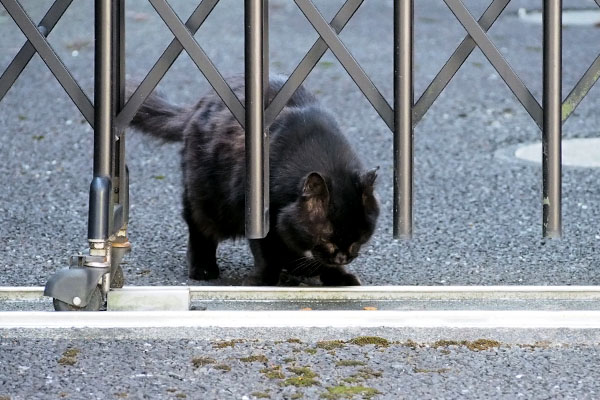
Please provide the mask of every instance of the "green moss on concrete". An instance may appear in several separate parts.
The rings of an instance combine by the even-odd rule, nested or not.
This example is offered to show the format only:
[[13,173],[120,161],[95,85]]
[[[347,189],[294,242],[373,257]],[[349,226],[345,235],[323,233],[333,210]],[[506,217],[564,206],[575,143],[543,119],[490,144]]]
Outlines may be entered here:
[[379,391],[373,388],[362,386],[349,386],[339,385],[326,388],[328,392],[321,395],[322,398],[334,400],[341,399],[349,399],[355,396],[360,395],[364,399],[369,399],[378,394],[382,394]]
[[200,367],[210,364],[212,364],[216,363],[216,359],[209,357],[193,357],[191,363],[192,361],[193,366],[197,368]]
[[362,337],[357,337],[350,340],[349,343],[361,346],[372,345],[379,347],[387,347],[391,344],[387,339],[379,337],[373,336],[360,336]]
[[221,341],[214,344],[213,347],[217,349],[222,349],[228,347],[233,347],[236,345],[234,344],[242,343],[245,341],[241,339],[232,339],[234,340],[225,341]]
[[332,340],[328,341],[321,341],[317,342],[316,346],[317,348],[321,348],[325,350],[333,350],[339,348],[341,348],[345,346],[344,344],[345,343],[340,340]]
[[261,355],[254,355],[240,358],[240,361],[245,362],[257,362],[268,363],[268,361],[269,361],[265,355],[259,354]]
[[284,373],[281,371],[281,367],[279,366],[272,366],[274,367],[269,367],[261,369],[260,372],[264,374],[267,378],[272,379],[284,379],[285,377]]

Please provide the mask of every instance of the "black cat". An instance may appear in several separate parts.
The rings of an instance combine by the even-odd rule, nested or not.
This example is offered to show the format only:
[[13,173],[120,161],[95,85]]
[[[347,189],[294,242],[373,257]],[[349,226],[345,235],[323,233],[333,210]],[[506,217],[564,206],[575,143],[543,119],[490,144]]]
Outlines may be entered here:
[[[321,108],[314,97],[301,86],[270,128],[270,231],[265,239],[249,240],[257,273],[246,283],[261,285],[277,285],[282,270],[297,276],[319,276],[324,286],[361,285],[357,277],[345,271],[344,266],[358,256],[360,248],[372,236],[379,212],[378,203],[374,195],[376,168],[366,172],[332,116]],[[168,103],[156,94],[150,96],[132,121],[134,127],[166,141],[185,141],[182,153],[183,185],[183,216],[189,227],[189,236],[187,258],[190,278],[200,280],[216,278],[220,275],[215,256],[219,241],[244,235],[245,201],[245,140],[244,131],[217,95],[211,92],[190,108],[181,108]],[[268,95],[271,100],[285,81],[281,78],[271,79]],[[231,87],[243,103],[244,96],[243,81],[238,78]]]

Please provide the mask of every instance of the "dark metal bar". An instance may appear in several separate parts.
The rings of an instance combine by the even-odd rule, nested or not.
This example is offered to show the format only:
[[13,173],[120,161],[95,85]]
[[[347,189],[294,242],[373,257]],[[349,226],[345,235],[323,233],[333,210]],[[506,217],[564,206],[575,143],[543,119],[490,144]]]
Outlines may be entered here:
[[246,236],[251,239],[264,238],[268,232],[268,179],[264,179],[268,176],[268,155],[264,152],[265,144],[268,140],[264,131],[263,66],[263,0],[245,0],[245,106],[246,122],[245,127],[246,173]]
[[114,57],[114,39],[113,30],[115,13],[113,8],[115,0],[95,0],[95,35],[94,76],[94,116],[95,124],[94,131],[93,178],[90,188],[90,197],[88,227],[88,241],[93,242],[107,240],[109,235],[112,231],[112,199],[113,151],[113,121],[115,101],[113,82],[115,72]]
[[366,74],[341,41],[334,30],[325,20],[318,10],[310,0],[294,0],[305,16],[329,47],[334,55],[342,65],[365,96],[391,130],[393,130],[394,117],[392,109],[386,100]]
[[471,37],[477,44],[483,53],[530,115],[541,130],[542,128],[542,109],[540,105],[518,76],[503,57],[495,46],[490,40],[482,28],[466,8],[461,0],[443,0],[461,24],[467,31]]
[[600,56],[599,54],[592,64],[566,98],[562,105],[562,122],[566,121],[595,84],[600,77]]
[[394,1],[394,153],[394,215],[393,234],[394,238],[408,239],[412,237],[413,229],[413,137],[412,110],[414,97],[413,82],[413,0]]
[[113,83],[113,130],[117,139],[115,145],[113,193],[114,197],[114,203],[121,205],[123,212],[122,217],[122,221],[116,221],[116,214],[113,232],[123,228],[128,223],[128,193],[126,171],[126,132],[124,128],[118,126],[115,122],[116,116],[123,107],[125,99],[125,0],[115,0],[118,2],[114,6],[114,13],[115,29],[113,29],[113,74],[114,78]]
[[95,0],[95,54],[94,97],[96,125],[94,131],[94,165],[93,170],[94,176],[111,176],[112,168],[111,156],[112,152],[112,128],[113,102],[112,72],[113,65],[112,36],[111,30],[113,22],[112,0]]
[[267,96],[269,85],[269,58],[269,17],[268,0],[262,0],[263,2],[262,9],[263,13],[262,20],[263,27],[262,36],[262,47],[263,61],[262,65],[263,73],[263,85],[264,109],[266,109],[268,102],[268,96]]
[[240,101],[209,58],[204,51],[198,44],[190,32],[170,6],[165,0],[149,0],[152,5],[168,27],[188,53],[210,84],[241,125],[244,126],[244,109]]
[[561,106],[562,93],[561,89],[562,39],[562,0],[544,0],[543,19],[543,113],[542,156],[543,186],[543,236],[552,238],[561,236],[562,227],[561,218],[561,134],[562,129]]
[[54,51],[48,43],[45,37],[36,26],[18,2],[17,0],[0,0],[0,2],[24,34],[73,101],[90,125],[94,126],[93,116],[94,114],[94,108],[90,100],[80,87]]
[[[417,101],[413,109],[413,126],[416,126],[450,81],[475,48],[476,44],[468,34],[460,44]],[[484,12],[478,22],[484,32],[488,31],[506,7],[510,0],[494,0]]]
[[[268,128],[272,123],[282,110],[298,88],[304,81],[328,49],[327,44],[320,38],[317,40],[292,73],[268,106],[265,112],[265,123]],[[347,0],[332,20],[330,24],[336,33],[339,34],[363,2],[363,0]]]
[[[166,49],[156,62],[150,71],[133,93],[119,114],[116,122],[118,126],[127,126],[145,100],[164,76],[178,56],[183,51],[183,47],[175,37]],[[215,7],[219,0],[203,0],[197,7],[185,23],[191,34],[194,35]]]
[[[36,51],[29,39],[22,47],[9,65],[0,77],[0,101],[1,101],[34,55]],[[38,28],[46,38],[72,2],[72,0],[56,0],[44,16],[38,25]]]

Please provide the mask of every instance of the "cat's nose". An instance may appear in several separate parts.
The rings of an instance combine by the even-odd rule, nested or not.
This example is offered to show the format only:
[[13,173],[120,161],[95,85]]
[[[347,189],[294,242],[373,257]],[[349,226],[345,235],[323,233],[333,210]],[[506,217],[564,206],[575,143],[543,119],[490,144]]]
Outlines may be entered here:
[[346,255],[342,253],[339,253],[335,255],[334,260],[335,263],[341,265],[346,264],[348,261],[348,259]]

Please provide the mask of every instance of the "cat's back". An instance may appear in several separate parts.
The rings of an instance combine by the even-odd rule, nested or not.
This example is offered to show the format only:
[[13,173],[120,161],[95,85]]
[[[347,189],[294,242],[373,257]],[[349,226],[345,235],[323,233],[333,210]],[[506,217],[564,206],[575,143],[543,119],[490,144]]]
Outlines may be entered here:
[[296,178],[314,171],[328,175],[338,171],[353,171],[362,169],[361,162],[346,138],[341,131],[333,115],[316,104],[312,104],[307,107],[286,109],[272,126],[270,139],[272,172],[275,178],[289,176]]

